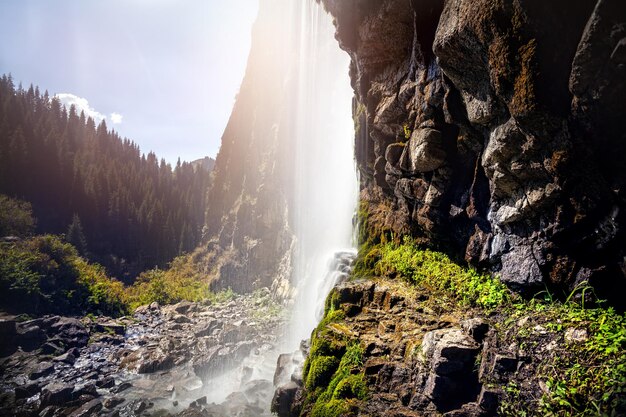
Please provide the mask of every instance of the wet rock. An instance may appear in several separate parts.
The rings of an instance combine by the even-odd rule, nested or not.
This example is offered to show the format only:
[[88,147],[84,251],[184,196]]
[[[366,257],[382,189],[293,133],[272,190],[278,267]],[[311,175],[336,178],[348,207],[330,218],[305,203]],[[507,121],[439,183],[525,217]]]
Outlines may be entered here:
[[99,388],[111,388],[115,386],[115,381],[113,377],[111,376],[107,376],[105,377],[97,380],[96,385]]
[[147,346],[147,347],[139,349],[127,356],[122,361],[121,366],[135,371],[140,374],[156,372],[169,369],[175,364],[175,358],[174,354],[155,346]]
[[73,397],[77,398],[83,395],[87,395],[95,397],[98,397],[99,395],[97,391],[97,387],[95,383],[91,382],[87,382],[80,384],[76,385],[73,390]]
[[63,354],[54,358],[53,361],[56,362],[60,362],[72,365],[76,362],[76,360],[79,355],[79,350],[76,348],[72,348]]
[[50,375],[53,371],[54,373],[54,364],[51,362],[42,362],[37,365],[35,369],[29,376],[30,379],[37,379]]
[[18,399],[29,398],[40,392],[41,388],[39,384],[35,382],[23,385],[15,388],[15,398]]
[[0,321],[0,339],[4,340],[0,347],[0,356],[8,355],[14,352],[16,347],[15,344],[15,338],[17,335],[17,329],[15,320],[2,318]]
[[213,319],[205,323],[201,326],[196,329],[195,336],[198,337],[202,337],[209,336],[213,334],[214,330],[222,328],[223,324],[222,322],[214,319]]
[[123,336],[125,332],[126,326],[123,325],[111,320],[100,320],[95,323],[94,329],[96,332],[112,334]]
[[118,405],[124,403],[125,399],[121,397],[112,397],[105,399],[103,402],[104,407],[110,409],[112,409]]
[[142,400],[132,400],[119,409],[119,417],[140,417],[144,411],[151,407],[151,405],[149,402]]
[[53,417],[57,415],[59,410],[58,407],[52,406],[45,406],[47,407],[43,408],[39,414],[39,417]]
[[36,325],[31,325],[29,326],[19,326],[18,328],[16,340],[17,345],[21,347],[25,351],[32,351],[38,348],[45,342],[47,338],[45,332]]
[[79,408],[70,414],[69,417],[86,417],[94,415],[98,413],[102,409],[102,405],[101,401],[97,399],[93,399],[79,407]]
[[202,406],[207,404],[207,400],[206,396],[204,396],[190,403],[189,407],[192,408],[201,408]]
[[281,417],[291,417],[298,414],[294,409],[294,402],[297,393],[300,388],[295,382],[290,382],[280,387],[276,390],[271,403],[271,411]]
[[41,347],[41,353],[48,355],[60,355],[64,353],[66,349],[64,344],[61,340],[57,339],[48,339]]
[[67,347],[81,347],[86,345],[89,339],[89,332],[81,322],[80,320],[74,318],[60,317],[55,322],[50,328],[49,333],[63,341]]
[[66,404],[73,400],[73,396],[74,386],[72,385],[60,383],[52,383],[47,385],[42,389],[41,396],[41,402],[43,407],[50,405],[54,405],[58,406]]
[[133,386],[129,383],[127,382],[123,382],[111,389],[111,392],[116,394],[124,391],[127,390]]
[[291,366],[293,359],[293,354],[280,354],[277,360],[277,364],[273,379],[273,383],[277,386],[288,379],[292,371]]

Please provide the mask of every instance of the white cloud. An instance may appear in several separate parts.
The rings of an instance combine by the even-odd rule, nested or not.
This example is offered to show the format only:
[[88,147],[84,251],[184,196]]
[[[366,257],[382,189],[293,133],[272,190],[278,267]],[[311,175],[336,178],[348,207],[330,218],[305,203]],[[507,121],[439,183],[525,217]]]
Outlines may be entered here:
[[[55,97],[59,99],[61,103],[68,109],[74,104],[78,116],[83,111],[86,117],[91,117],[97,124],[107,119],[107,117],[90,106],[88,100],[70,93],[58,93]],[[123,115],[115,112],[110,114],[110,119],[113,124],[118,124],[122,123]]]
[[106,118],[106,116],[89,106],[88,99],[82,98],[70,93],[60,93],[55,96],[68,110],[73,105],[75,106],[77,114],[84,112],[85,116],[93,118],[96,123],[98,123]]
[[110,118],[112,123],[114,124],[118,124],[122,123],[123,117],[124,116],[120,114],[115,112],[110,114]]

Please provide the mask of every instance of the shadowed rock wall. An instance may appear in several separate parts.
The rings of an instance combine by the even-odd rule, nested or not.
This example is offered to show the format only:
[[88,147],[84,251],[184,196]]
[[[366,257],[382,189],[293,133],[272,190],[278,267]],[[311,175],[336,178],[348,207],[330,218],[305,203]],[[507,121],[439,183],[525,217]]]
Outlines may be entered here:
[[289,111],[294,102],[296,80],[291,75],[294,69],[290,64],[293,42],[296,42],[288,25],[277,24],[289,20],[290,12],[283,0],[264,0],[260,2],[259,15],[253,29],[251,50],[245,75],[229,121],[222,138],[221,147],[216,159],[213,184],[209,191],[204,243],[205,257],[202,262],[206,265],[207,272],[216,277],[212,284],[213,289],[231,288],[238,292],[246,292],[263,287],[271,287],[276,278],[283,276],[288,280],[289,256],[293,238],[289,225],[290,174],[293,149],[289,139],[293,129]]
[[351,56],[351,78],[355,93],[356,157],[361,177],[361,200],[367,203],[371,235],[383,231],[412,235],[427,244],[444,249],[499,274],[503,282],[519,288],[551,286],[570,289],[588,279],[605,298],[625,283],[624,195],[626,136],[623,126],[626,71],[626,6],[618,0],[601,1],[421,0],[321,0],[324,6],[335,18],[338,42]]

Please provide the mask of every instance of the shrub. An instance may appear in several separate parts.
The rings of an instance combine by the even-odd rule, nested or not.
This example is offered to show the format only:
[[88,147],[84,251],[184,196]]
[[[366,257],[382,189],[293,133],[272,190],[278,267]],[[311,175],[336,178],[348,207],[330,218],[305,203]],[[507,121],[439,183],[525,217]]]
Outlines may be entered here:
[[12,235],[17,236],[28,236],[33,232],[35,225],[35,220],[32,213],[32,205],[28,202],[11,198],[5,195],[0,194],[0,237]]

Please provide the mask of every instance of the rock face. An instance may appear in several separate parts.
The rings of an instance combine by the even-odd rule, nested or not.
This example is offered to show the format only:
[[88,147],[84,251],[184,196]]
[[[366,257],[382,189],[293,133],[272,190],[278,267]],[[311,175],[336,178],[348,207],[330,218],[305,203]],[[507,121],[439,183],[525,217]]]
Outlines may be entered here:
[[251,51],[245,76],[241,86],[229,121],[222,138],[220,150],[215,163],[212,186],[209,191],[204,240],[206,256],[202,263],[207,264],[207,271],[217,278],[212,285],[216,289],[231,288],[239,293],[265,287],[269,288],[283,276],[288,280],[289,254],[294,240],[289,219],[290,179],[292,155],[291,140],[293,125],[289,117],[295,87],[289,52],[292,47],[289,25],[279,24],[290,19],[290,9],[280,0],[265,0],[261,5],[253,31]]
[[372,233],[409,234],[424,242],[465,257],[470,262],[498,273],[502,280],[520,289],[547,284],[567,289],[588,280],[607,298],[624,288],[626,244],[624,234],[626,135],[620,125],[626,110],[621,101],[626,89],[626,7],[617,0],[554,2],[465,0],[427,1],[397,0],[320,0],[335,18],[339,45],[351,55],[351,76],[356,98],[354,107],[356,159],[361,176],[361,199],[365,204]]

